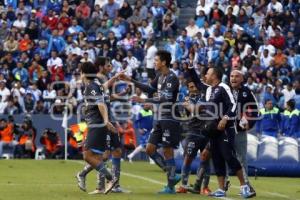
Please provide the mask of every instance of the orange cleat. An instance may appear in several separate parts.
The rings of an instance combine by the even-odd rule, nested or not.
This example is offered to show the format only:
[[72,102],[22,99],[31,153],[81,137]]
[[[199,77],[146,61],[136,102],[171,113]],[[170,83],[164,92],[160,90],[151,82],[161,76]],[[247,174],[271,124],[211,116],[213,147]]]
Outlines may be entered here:
[[187,189],[183,186],[179,186],[181,187],[177,188],[176,193],[187,193]]
[[202,194],[208,196],[211,192],[211,190],[207,187],[202,189]]

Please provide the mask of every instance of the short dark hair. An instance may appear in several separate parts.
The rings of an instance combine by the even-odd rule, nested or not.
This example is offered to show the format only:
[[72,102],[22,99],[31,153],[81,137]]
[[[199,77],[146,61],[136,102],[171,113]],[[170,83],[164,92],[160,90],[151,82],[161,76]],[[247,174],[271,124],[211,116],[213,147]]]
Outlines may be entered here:
[[95,75],[96,77],[96,75],[98,72],[97,68],[95,67],[93,63],[89,62],[84,62],[81,67],[81,71],[83,74],[87,74],[88,76],[86,78],[91,80],[92,79],[96,78],[93,76],[91,75]]
[[194,83],[196,85],[195,81],[191,78],[189,77],[186,82],[188,86],[189,83]]
[[95,65],[96,67],[100,67],[101,65],[101,67],[105,66],[109,61],[110,63],[110,58],[101,56],[99,57],[97,57],[95,61]]
[[295,105],[296,103],[294,99],[289,99],[291,100],[287,101],[287,105],[293,110],[295,109]]
[[159,50],[158,52],[157,50],[156,56],[157,56],[159,57],[161,61],[165,61],[166,63],[166,65],[169,69],[171,61],[172,60],[171,53],[167,51],[163,50]]
[[222,80],[223,74],[223,72],[221,68],[217,67],[212,67],[213,71],[216,76],[218,80]]

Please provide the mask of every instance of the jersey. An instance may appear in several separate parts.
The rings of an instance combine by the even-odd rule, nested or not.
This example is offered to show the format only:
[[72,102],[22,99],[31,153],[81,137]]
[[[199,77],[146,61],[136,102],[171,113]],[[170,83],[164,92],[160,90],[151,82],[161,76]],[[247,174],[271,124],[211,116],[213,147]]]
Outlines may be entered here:
[[242,86],[237,90],[232,90],[233,96],[237,103],[237,123],[236,123],[238,132],[239,131],[244,131],[240,125],[240,121],[244,116],[248,121],[249,129],[251,129],[255,124],[256,120],[253,120],[258,118],[258,107],[256,99],[254,95],[251,90],[247,87],[246,86]]
[[[108,109],[108,118],[110,122],[113,122],[113,115],[110,108],[111,106],[110,96],[111,94],[109,89],[105,90],[103,88],[103,93],[104,101]],[[104,75],[102,76],[97,78],[101,84],[104,84],[109,78],[108,76]]]
[[[173,119],[172,112],[172,107],[174,104],[176,102],[179,90],[179,81],[175,73],[170,70],[167,75],[159,74],[158,74],[152,82],[148,85],[143,84],[134,80],[133,81],[136,87],[140,88],[144,92],[148,93],[151,98],[148,98],[144,101],[147,102],[152,103],[156,105],[160,109],[156,109],[158,112],[158,119]],[[175,114],[179,117],[179,113],[178,109],[175,109]],[[153,97],[153,93],[157,93],[157,96]],[[161,105],[164,104],[165,102],[165,105]]]
[[103,118],[98,108],[98,104],[105,103],[104,96],[104,89],[102,85],[96,77],[95,79],[91,81],[88,85],[85,86],[84,95],[84,99],[86,108],[85,113],[85,118],[88,125],[88,126],[91,125],[102,124],[103,122]]

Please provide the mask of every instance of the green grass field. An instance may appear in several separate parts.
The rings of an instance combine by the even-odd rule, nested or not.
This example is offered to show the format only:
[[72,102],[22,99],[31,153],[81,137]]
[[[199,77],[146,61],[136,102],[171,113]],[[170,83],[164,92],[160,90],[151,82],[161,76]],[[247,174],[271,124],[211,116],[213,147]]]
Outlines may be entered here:
[[[139,200],[162,199],[169,200],[186,199],[190,200],[197,199],[211,199],[211,198],[198,195],[189,194],[167,195],[159,195],[155,193],[162,188],[166,176],[155,166],[142,162],[136,162],[132,164],[125,162],[122,163],[122,169],[121,184],[123,188],[132,191],[128,194],[115,194],[91,196],[81,191],[77,187],[74,176],[83,166],[83,162],[79,161],[53,161],[13,160],[0,160],[0,192],[1,190],[0,200],[62,200],[95,199],[100,198],[103,200]],[[251,178],[252,183],[257,191],[258,195],[255,199],[265,200],[270,199],[270,200],[295,199],[300,200],[300,178],[280,178],[258,177],[257,181]],[[236,178],[231,177],[232,186],[225,199],[243,199],[238,195],[238,186]],[[88,191],[94,190],[96,181],[95,173],[93,172],[88,177]],[[212,176],[210,189],[216,189],[216,178]],[[191,181],[193,182],[194,178],[192,174]]]

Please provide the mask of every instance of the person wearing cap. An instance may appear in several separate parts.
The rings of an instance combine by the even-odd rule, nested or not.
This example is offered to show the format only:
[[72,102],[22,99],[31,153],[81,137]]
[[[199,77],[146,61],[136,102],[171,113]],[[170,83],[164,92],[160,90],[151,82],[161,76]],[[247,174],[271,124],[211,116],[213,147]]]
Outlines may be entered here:
[[281,128],[280,123],[281,125],[281,119],[280,112],[278,108],[274,107],[273,103],[271,99],[266,99],[265,102],[264,108],[260,109],[259,114],[260,112],[260,117],[261,119],[257,121],[256,126],[256,133],[259,135],[267,135],[275,137],[277,137],[280,132],[281,134]]

